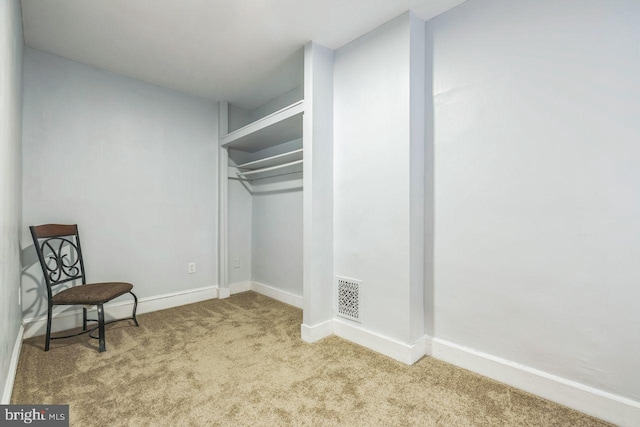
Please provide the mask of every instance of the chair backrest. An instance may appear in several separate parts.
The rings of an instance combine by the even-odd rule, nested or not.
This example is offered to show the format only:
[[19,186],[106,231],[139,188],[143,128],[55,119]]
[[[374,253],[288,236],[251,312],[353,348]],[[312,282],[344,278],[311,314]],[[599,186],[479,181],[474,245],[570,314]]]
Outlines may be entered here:
[[49,293],[51,295],[51,287],[75,280],[81,279],[84,285],[86,281],[86,277],[77,225],[46,224],[37,226],[29,226]]

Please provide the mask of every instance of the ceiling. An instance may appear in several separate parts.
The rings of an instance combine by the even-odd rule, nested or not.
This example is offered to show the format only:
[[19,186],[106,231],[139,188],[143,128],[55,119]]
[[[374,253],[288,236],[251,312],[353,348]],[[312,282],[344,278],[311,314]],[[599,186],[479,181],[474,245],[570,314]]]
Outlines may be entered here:
[[165,0],[22,0],[25,42],[28,46],[100,68],[202,97],[229,101],[242,108],[252,109],[299,85],[302,79],[302,46],[311,40],[334,50],[407,10],[413,10],[420,18],[427,20],[459,4],[465,0]]

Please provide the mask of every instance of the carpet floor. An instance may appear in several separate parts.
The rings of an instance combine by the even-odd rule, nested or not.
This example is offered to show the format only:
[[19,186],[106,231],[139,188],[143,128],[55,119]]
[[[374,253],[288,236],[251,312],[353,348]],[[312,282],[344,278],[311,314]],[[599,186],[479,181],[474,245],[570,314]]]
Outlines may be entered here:
[[139,329],[124,321],[107,327],[107,352],[97,353],[97,341],[84,336],[53,342],[50,352],[43,352],[43,336],[23,342],[12,399],[13,404],[70,404],[71,426],[188,426],[238,425],[447,426],[603,426],[608,424],[567,408],[427,356],[411,367],[336,337],[330,337],[313,344],[307,344],[300,339],[301,310],[252,292],[246,292],[221,300],[213,300],[141,315]]

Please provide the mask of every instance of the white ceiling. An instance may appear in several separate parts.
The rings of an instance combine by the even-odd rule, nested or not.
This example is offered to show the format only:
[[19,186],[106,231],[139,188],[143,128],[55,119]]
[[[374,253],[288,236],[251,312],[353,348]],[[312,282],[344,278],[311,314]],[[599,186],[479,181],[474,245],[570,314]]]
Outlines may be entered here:
[[459,4],[465,0],[142,0],[22,0],[25,42],[28,46],[107,70],[192,94],[218,100],[227,100],[245,109],[252,109],[299,85],[302,77],[301,47],[310,40],[333,49],[337,48],[407,10],[412,10],[421,18],[427,20]]

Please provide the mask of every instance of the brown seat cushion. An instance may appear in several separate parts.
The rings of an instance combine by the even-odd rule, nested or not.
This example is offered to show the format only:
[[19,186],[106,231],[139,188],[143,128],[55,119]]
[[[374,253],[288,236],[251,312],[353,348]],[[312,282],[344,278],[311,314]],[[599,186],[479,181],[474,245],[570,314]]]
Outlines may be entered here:
[[133,285],[129,283],[117,282],[110,282],[108,283],[102,283],[88,284],[71,287],[60,292],[53,296],[52,301],[54,305],[64,305],[81,304],[92,305],[101,304],[109,301],[132,290]]

